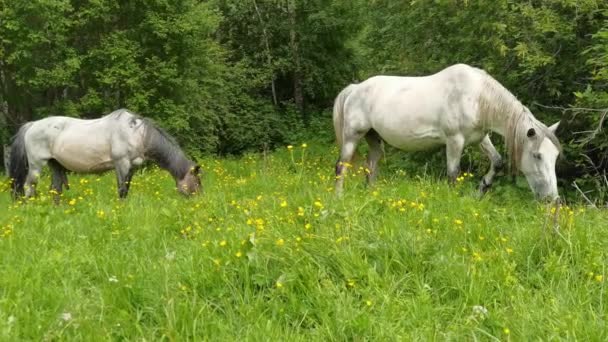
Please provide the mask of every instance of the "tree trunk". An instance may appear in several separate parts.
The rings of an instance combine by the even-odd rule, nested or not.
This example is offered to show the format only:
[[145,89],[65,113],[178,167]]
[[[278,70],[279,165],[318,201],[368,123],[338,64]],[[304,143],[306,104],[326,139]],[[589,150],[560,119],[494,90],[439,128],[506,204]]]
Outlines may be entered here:
[[32,105],[32,95],[17,85],[6,65],[0,62],[0,72],[1,90],[2,94],[0,96],[0,115],[4,116],[5,123],[7,131],[11,135],[15,133],[18,128],[24,123],[31,120],[33,116]]
[[253,4],[255,8],[260,24],[262,28],[263,42],[264,42],[267,61],[268,67],[271,72],[271,87],[274,106],[278,105],[275,82],[275,75],[272,60],[272,56],[269,43],[268,33],[257,4],[256,0],[253,0]]
[[301,61],[296,29],[297,29],[296,10],[296,5],[295,0],[288,0],[287,4],[290,27],[290,45],[292,57],[294,63],[293,80],[294,101],[297,109],[303,117],[304,115],[304,101],[302,81],[302,76]]

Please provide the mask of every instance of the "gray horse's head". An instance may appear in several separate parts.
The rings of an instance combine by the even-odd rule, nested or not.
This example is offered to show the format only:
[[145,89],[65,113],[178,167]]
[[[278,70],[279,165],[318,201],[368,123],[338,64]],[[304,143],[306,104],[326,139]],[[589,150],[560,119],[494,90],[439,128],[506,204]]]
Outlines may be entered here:
[[189,169],[181,179],[176,179],[176,184],[178,191],[184,195],[189,196],[200,192],[201,190],[200,169],[200,165],[195,165]]

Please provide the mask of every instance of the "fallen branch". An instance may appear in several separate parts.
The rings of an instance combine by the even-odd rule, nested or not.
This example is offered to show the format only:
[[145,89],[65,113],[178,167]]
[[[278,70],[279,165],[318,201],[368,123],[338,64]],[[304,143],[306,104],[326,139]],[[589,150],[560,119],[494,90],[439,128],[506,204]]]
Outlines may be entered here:
[[579,187],[576,183],[574,180],[572,184],[575,188],[587,202],[591,207],[596,208],[597,208],[595,204],[589,199]]
[[569,112],[567,111],[578,112],[608,112],[608,108],[597,108],[575,107],[570,107],[552,106],[544,105],[537,102],[533,102],[533,104],[542,108],[560,110],[563,112]]

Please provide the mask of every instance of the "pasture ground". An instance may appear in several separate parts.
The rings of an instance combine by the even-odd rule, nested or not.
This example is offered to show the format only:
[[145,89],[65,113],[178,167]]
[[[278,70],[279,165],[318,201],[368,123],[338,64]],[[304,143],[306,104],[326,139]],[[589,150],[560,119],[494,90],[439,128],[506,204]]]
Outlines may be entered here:
[[[501,186],[480,200],[475,196],[479,175],[465,177],[452,189],[443,178],[419,176],[383,165],[380,180],[373,189],[364,187],[364,170],[354,167],[342,198],[333,197],[333,164],[337,155],[324,146],[297,146],[267,155],[250,155],[237,159],[202,159],[204,195],[189,199],[181,198],[167,172],[151,168],[136,174],[127,201],[117,200],[114,174],[70,177],[71,189],[64,194],[61,205],[55,207],[46,193],[27,203],[12,203],[6,181],[0,188],[0,340],[160,340],[360,340],[513,340],[558,339],[607,340],[606,249],[608,245],[608,213],[579,206],[562,207],[557,213],[558,233],[554,233],[552,207],[534,202],[526,187]],[[39,189],[48,190],[49,177],[44,177]]]

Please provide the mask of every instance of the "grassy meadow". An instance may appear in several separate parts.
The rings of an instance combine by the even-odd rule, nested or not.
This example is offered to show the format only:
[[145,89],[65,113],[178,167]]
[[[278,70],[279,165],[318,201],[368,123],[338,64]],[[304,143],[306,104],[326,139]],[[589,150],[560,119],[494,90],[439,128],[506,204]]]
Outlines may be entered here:
[[202,159],[204,194],[187,200],[178,194],[168,173],[154,168],[136,173],[127,200],[118,201],[114,174],[82,176],[70,175],[71,190],[65,192],[60,206],[54,206],[47,192],[51,177],[45,176],[40,183],[41,196],[25,203],[12,203],[5,180],[0,187],[0,340],[284,340],[509,340],[556,339],[607,340],[606,248],[608,244],[608,212],[572,204],[557,210],[535,201],[524,183],[516,186],[505,181],[480,200],[476,192],[479,176],[464,175],[455,187],[448,186],[445,178],[404,170],[384,160],[378,183],[370,189],[364,186],[364,170],[355,165],[346,182],[344,195],[338,199],[333,193],[333,169],[337,149],[311,144],[266,154],[251,154],[240,158]]

